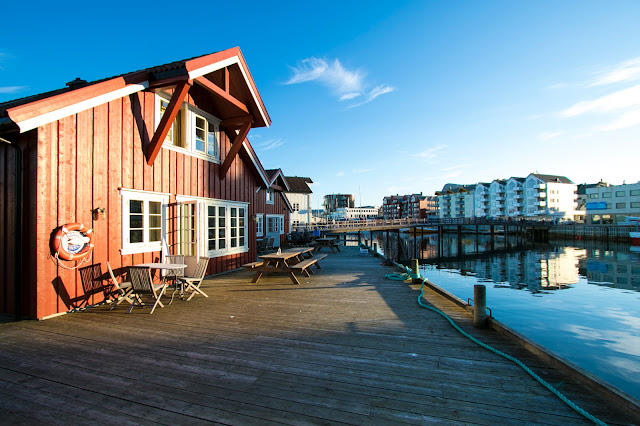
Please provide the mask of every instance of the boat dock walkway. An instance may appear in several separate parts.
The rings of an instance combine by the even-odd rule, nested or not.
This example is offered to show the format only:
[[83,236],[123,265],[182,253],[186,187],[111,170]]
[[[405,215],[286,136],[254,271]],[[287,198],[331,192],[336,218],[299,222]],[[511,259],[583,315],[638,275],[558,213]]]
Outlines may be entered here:
[[[250,283],[253,272],[241,270],[209,278],[202,287],[210,298],[196,296],[190,301],[174,300],[172,304],[149,315],[149,307],[135,309],[130,315],[124,304],[112,311],[105,305],[43,321],[8,322],[0,324],[0,424],[201,424],[213,422],[228,424],[433,424],[437,423],[510,424],[532,423],[561,425],[590,423],[514,364],[478,346],[455,331],[444,318],[417,305],[418,287],[383,277],[396,269],[380,265],[381,258],[358,256],[358,247],[347,247],[339,253],[329,255],[311,277],[302,277],[297,287],[284,275],[265,276],[257,283]],[[639,419],[613,405],[496,331],[472,329],[472,318],[461,308],[430,290],[425,293],[427,301],[450,315],[464,330],[500,350],[518,358],[581,407],[609,424],[637,424]]]

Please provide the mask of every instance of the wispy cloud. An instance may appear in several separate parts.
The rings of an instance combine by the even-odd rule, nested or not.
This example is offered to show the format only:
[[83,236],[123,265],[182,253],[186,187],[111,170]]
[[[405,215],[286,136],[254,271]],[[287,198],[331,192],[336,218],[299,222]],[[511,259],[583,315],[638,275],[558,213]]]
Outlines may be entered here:
[[557,131],[555,132],[547,132],[541,133],[538,137],[539,139],[544,141],[548,140],[553,139],[562,135],[566,133],[561,131]]
[[373,171],[373,169],[355,169],[351,171],[353,172],[351,173],[358,174],[365,173]]
[[640,80],[640,58],[634,58],[608,68],[598,73],[598,77],[588,85],[589,87],[606,85],[610,84]]
[[328,87],[340,102],[364,99],[359,102],[354,103],[348,106],[348,108],[353,108],[367,103],[372,101],[383,94],[389,93],[395,90],[392,86],[384,85],[377,86],[372,89],[368,89],[369,85],[365,80],[366,76],[365,72],[361,70],[350,70],[345,68],[337,58],[329,62],[327,59],[311,57],[301,61],[297,67],[290,67],[294,75],[284,84],[299,84],[314,81]]
[[345,175],[344,171],[341,171],[337,173],[336,172],[336,176],[340,177]]
[[609,112],[632,107],[640,106],[640,84],[629,88],[623,89],[609,94],[593,100],[578,102],[559,114],[563,117],[573,117],[591,112]]
[[614,120],[600,127],[599,130],[604,131],[608,131],[619,130],[635,126],[640,124],[640,108],[626,112]]
[[556,90],[568,87],[570,85],[566,83],[555,83],[557,84],[552,84],[544,88],[547,90]]
[[419,158],[425,158],[432,159],[437,157],[441,151],[442,151],[447,148],[447,145],[443,144],[437,146],[429,148],[421,152],[415,154],[412,156]]
[[0,93],[4,94],[8,94],[15,93],[28,89],[28,86],[3,86],[5,87],[0,87]]
[[270,139],[263,142],[258,143],[256,147],[260,148],[261,150],[265,151],[277,148],[281,146],[285,145],[286,142],[281,138],[276,138],[278,139]]

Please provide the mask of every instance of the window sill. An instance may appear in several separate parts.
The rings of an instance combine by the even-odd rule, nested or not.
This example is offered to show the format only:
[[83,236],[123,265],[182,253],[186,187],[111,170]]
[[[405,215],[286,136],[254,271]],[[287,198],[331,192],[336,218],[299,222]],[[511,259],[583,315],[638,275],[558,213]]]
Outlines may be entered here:
[[162,245],[160,244],[158,245],[151,246],[133,247],[128,247],[120,249],[121,256],[122,255],[137,254],[142,253],[157,252],[161,252],[162,250]]

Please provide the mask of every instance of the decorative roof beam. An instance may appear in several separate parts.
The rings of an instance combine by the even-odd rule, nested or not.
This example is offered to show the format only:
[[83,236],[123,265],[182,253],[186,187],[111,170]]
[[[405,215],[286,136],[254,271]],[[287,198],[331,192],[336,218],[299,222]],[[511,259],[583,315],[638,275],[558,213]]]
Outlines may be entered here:
[[191,86],[191,81],[182,81],[177,84],[167,108],[164,113],[151,141],[147,151],[147,164],[152,166],[170,129]]
[[221,180],[225,178],[226,174],[230,167],[234,159],[237,155],[243,145],[243,143],[251,127],[251,124],[253,120],[251,116],[247,116],[244,125],[240,129],[239,133],[235,135],[232,145],[223,163],[220,167],[219,172],[219,176]]
[[[232,96],[226,91],[204,77],[201,77],[194,80],[197,83],[212,93],[218,96],[229,104],[234,106],[242,111],[246,114],[250,114],[247,106],[236,98]],[[227,81],[229,80],[225,79],[225,85]]]
[[253,124],[253,118],[252,116],[243,116],[241,117],[237,117],[225,119],[221,121],[219,126],[227,130],[235,129],[239,129],[240,128],[246,123],[247,117],[251,119]]

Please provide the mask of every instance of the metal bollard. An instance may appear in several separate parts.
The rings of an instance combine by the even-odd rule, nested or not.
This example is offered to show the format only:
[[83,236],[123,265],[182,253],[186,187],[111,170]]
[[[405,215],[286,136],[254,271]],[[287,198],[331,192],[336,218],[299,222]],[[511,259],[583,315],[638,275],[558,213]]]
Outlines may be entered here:
[[474,317],[474,328],[482,328],[486,327],[486,285],[474,285],[474,303],[473,307]]

